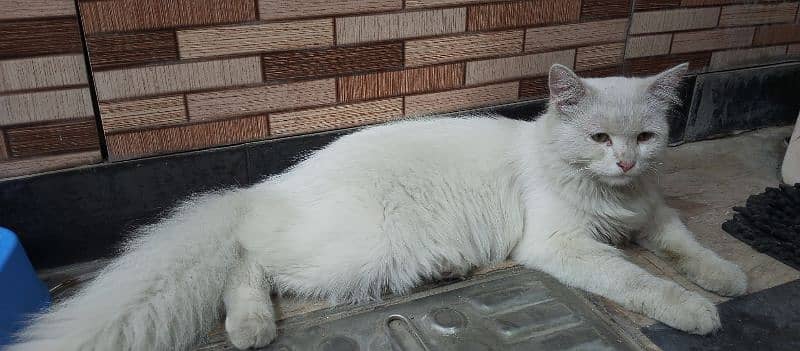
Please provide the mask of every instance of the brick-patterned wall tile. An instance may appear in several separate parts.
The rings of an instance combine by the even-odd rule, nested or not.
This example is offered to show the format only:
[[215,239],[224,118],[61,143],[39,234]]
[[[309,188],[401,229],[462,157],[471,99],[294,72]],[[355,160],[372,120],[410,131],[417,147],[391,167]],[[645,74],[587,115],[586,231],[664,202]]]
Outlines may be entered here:
[[637,75],[645,75],[656,74],[674,66],[685,62],[689,62],[689,70],[695,72],[703,69],[709,65],[711,54],[710,52],[702,52],[698,53],[694,53],[674,55],[662,56],[646,57],[626,60],[625,64],[627,73]]
[[402,117],[403,111],[403,98],[394,98],[392,99],[380,100],[312,109],[292,112],[270,114],[270,131],[272,136],[280,136],[302,134],[320,131],[339,129],[386,122]]
[[134,1],[116,0],[106,1],[79,1],[80,9],[85,31],[89,33],[125,31],[136,31],[186,26],[219,24],[252,21],[256,19],[255,10],[255,2],[251,0],[174,0],[170,1],[156,0],[140,0]]
[[672,39],[672,34],[659,34],[655,35],[637,36],[629,37],[626,47],[625,58],[633,58],[651,56],[665,55],[669,53]]
[[74,0],[0,0],[0,6],[3,10],[0,14],[0,20],[42,17],[74,16],[76,12]]
[[262,113],[278,110],[284,110],[312,106],[331,104],[336,103],[336,88],[334,79],[320,80],[283,84],[192,94],[187,95],[188,110],[190,120],[203,120],[216,119],[233,116]]
[[639,12],[633,14],[630,33],[633,34],[653,33],[671,31],[677,31],[716,27],[720,12],[720,8],[714,7],[710,8],[699,8],[685,9],[665,10],[649,12]]
[[466,8],[451,8],[449,9],[441,9],[377,15],[345,17],[336,18],[336,38],[337,44],[346,44],[428,36],[461,32],[465,31]]
[[406,115],[420,115],[461,110],[485,106],[501,104],[518,100],[519,82],[506,83],[434,93],[408,96],[405,99],[405,109]]
[[365,13],[398,10],[402,9],[403,5],[403,0],[350,0],[333,2],[329,0],[257,0],[259,5],[259,15],[262,20],[270,20],[303,17],[322,16],[338,15],[352,13]]
[[447,64],[449,65],[432,66],[389,72],[383,72],[356,76],[342,77],[338,79],[339,101],[346,102],[424,92],[451,89],[463,85],[464,79],[464,64]]
[[529,52],[536,51],[543,51],[558,48],[578,46],[593,44],[623,41],[626,35],[627,19],[617,19],[615,20],[601,21],[545,27],[531,28],[526,31],[525,51]]
[[694,32],[676,33],[673,38],[671,53],[680,53],[695,52],[747,46],[751,44],[753,38],[754,28],[730,28],[726,29],[718,29]]
[[787,51],[787,55],[791,57],[800,57],[800,43],[798,44],[793,44],[788,46]]
[[248,57],[210,61],[185,63],[96,72],[94,74],[97,96],[99,100],[106,100],[169,93],[256,83],[262,80],[260,58],[256,56]]
[[9,158],[8,149],[7,151],[5,136],[4,132],[0,129],[0,160],[5,160]]
[[723,27],[732,26],[741,26],[758,24],[777,23],[788,23],[794,21],[798,8],[798,2],[792,3],[761,4],[747,5],[723,6],[719,21],[719,26]]
[[275,80],[323,77],[383,70],[394,70],[403,68],[403,42],[391,42],[371,45],[340,47],[315,50],[305,50],[267,54],[263,54],[263,71],[265,80]]
[[575,63],[575,70],[587,70],[602,67],[616,65],[621,63],[624,55],[624,43],[613,43],[601,45],[577,48]]
[[181,30],[177,32],[178,45],[181,58],[187,58],[256,52],[278,51],[329,46],[333,46],[333,21],[329,19],[316,19],[318,20],[297,21],[249,25],[216,27],[199,29]]
[[676,8],[681,6],[681,0],[635,0],[635,11],[640,11],[655,10]]
[[82,53],[82,46],[77,19],[73,18],[55,18],[53,19],[42,19],[19,21],[0,22],[0,59],[40,55],[53,54]]
[[94,70],[103,69],[120,66],[150,63],[173,60],[177,59],[177,44],[174,31],[159,31],[155,32],[123,33],[112,33],[87,36],[87,42],[91,64]]
[[614,64],[614,65],[602,67],[590,68],[591,69],[578,70],[577,73],[580,77],[587,78],[594,78],[603,77],[618,76],[623,74],[623,66],[620,64]]
[[25,123],[38,122],[62,119],[93,116],[93,111],[90,93],[88,88],[77,88],[73,89],[56,90],[0,96],[0,126]]
[[581,0],[563,0],[559,1],[545,0],[533,0],[528,1],[504,2],[474,5],[470,7],[467,21],[469,30],[480,30],[510,28],[517,27],[574,22],[578,20],[581,10]]
[[772,46],[770,47],[750,48],[725,51],[719,51],[712,53],[710,67],[712,69],[725,69],[740,66],[760,64],[781,59],[786,57],[786,46]]
[[38,173],[48,171],[96,163],[101,161],[101,154],[99,150],[94,151],[89,151],[31,158],[23,159],[17,159],[4,162],[0,162],[0,178],[14,177]]
[[548,72],[551,65],[557,63],[572,67],[574,63],[575,50],[564,50],[559,51],[496,59],[480,61],[468,62],[466,72],[466,84],[470,85],[489,82],[509,80],[511,79],[539,75]]
[[87,84],[87,75],[85,70],[83,55],[69,55],[26,58],[0,61],[0,93],[22,90]]
[[546,98],[549,96],[548,77],[545,75],[521,80],[520,85],[520,90],[519,92],[520,98],[526,98],[533,99]]
[[8,139],[10,155],[15,158],[39,156],[48,154],[91,150],[99,148],[97,129],[94,119],[83,119],[79,120],[62,121],[38,125],[14,127],[7,128],[6,133]]
[[407,41],[405,45],[405,63],[408,67],[427,65],[437,63],[457,61],[510,54],[522,53],[523,35],[523,30],[468,34],[464,35]]
[[107,102],[99,104],[100,113],[104,131],[108,133],[134,129],[148,128],[168,125],[179,124],[187,121],[185,102],[183,95],[176,95],[147,99],[119,102]]
[[602,20],[618,18],[628,18],[631,11],[631,0],[582,0],[582,8],[580,17],[581,21]]
[[753,42],[754,45],[767,45],[800,42],[800,24],[784,24],[782,25],[777,25],[763,26],[758,28]]
[[481,2],[485,2],[487,0],[405,0],[405,4],[406,8],[418,8],[433,7],[453,5],[460,5],[477,3]]
[[112,134],[106,136],[110,160],[117,160],[199,149],[208,147],[234,144],[268,138],[268,120],[266,116],[256,116],[241,119],[227,120],[142,131]]

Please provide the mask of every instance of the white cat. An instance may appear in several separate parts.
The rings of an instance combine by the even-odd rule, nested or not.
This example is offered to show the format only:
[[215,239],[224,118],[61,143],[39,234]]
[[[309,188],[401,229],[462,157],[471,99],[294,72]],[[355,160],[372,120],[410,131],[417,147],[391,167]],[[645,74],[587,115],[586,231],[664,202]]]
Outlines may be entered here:
[[425,280],[438,278],[444,272],[466,273],[471,268],[511,259],[527,267],[547,272],[562,282],[608,298],[628,308],[690,333],[707,334],[721,327],[714,303],[669,281],[654,276],[630,262],[612,245],[631,240],[671,260],[687,277],[706,289],[728,296],[746,292],[746,277],[738,267],[698,244],[673,210],[666,206],[653,179],[657,158],[667,145],[668,129],[665,114],[679,102],[676,90],[688,67],[685,63],[654,77],[581,79],[563,65],[550,68],[550,106],[536,122],[521,122],[494,116],[411,120],[371,128],[343,137],[286,172],[249,188],[208,194],[187,201],[160,223],[143,228],[124,253],[79,293],[34,320],[11,350],[187,350],[216,324],[224,306],[225,327],[232,343],[239,348],[266,346],[277,336],[270,295],[274,291],[347,303],[378,299],[383,292],[403,293]]

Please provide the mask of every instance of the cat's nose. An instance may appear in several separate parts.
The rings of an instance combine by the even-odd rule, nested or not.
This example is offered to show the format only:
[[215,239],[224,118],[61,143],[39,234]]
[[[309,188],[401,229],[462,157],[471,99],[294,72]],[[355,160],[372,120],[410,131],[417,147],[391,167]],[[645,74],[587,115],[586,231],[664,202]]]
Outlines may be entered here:
[[635,166],[635,161],[620,161],[616,164],[624,171],[622,172],[627,172]]

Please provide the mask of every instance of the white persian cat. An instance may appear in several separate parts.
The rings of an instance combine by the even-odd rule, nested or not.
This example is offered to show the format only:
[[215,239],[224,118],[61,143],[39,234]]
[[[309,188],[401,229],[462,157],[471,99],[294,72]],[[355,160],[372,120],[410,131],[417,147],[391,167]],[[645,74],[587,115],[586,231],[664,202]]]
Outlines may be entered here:
[[511,259],[527,267],[545,272],[566,284],[604,297],[688,333],[707,334],[721,327],[718,313],[713,302],[668,280],[658,278],[628,261],[614,245],[630,240],[672,261],[688,278],[707,289],[723,295],[738,295],[747,291],[746,275],[736,266],[698,244],[673,210],[666,206],[654,181],[654,168],[668,141],[667,113],[678,104],[677,89],[688,67],[685,63],[653,77],[581,79],[565,66],[554,65],[549,72],[550,103],[547,111],[534,122],[515,121],[496,116],[411,120],[373,127],[343,137],[283,173],[251,187],[208,194],[188,200],[157,224],[142,228],[123,254],[80,292],[34,319],[11,350],[156,350],[187,350],[217,324],[224,308],[227,335],[237,348],[267,346],[277,335],[270,292],[286,293],[341,302],[358,302],[377,299],[385,292],[401,294],[422,282],[450,273],[466,273],[472,268]]

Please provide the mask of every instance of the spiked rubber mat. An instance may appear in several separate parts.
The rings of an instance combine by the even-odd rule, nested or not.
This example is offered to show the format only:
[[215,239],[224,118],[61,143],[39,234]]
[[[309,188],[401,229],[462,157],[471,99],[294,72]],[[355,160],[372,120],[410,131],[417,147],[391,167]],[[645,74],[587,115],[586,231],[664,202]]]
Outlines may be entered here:
[[751,196],[747,199],[745,207],[734,207],[735,214],[731,220],[723,223],[722,228],[733,236],[746,243],[758,251],[766,254],[796,269],[800,269],[800,183],[793,186],[782,185],[778,188],[767,188],[765,192],[760,194]]

